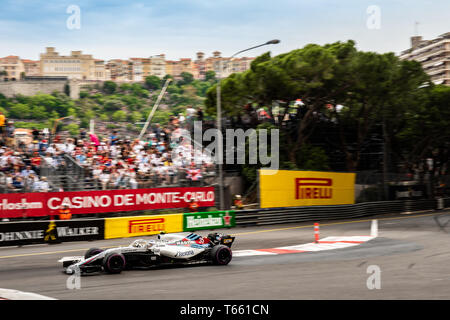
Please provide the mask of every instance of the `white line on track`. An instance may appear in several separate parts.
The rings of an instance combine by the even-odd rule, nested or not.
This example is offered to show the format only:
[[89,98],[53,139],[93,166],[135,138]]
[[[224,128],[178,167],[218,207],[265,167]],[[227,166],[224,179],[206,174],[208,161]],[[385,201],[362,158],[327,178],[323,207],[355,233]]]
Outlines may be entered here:
[[29,292],[24,292],[17,290],[8,289],[4,289],[0,288],[0,300],[56,300],[56,299],[49,297]]

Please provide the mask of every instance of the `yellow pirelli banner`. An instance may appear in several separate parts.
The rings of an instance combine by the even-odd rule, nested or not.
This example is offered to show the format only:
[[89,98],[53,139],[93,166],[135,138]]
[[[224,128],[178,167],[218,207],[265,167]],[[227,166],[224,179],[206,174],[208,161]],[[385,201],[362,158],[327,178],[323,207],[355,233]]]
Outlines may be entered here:
[[351,204],[355,203],[354,191],[355,177],[355,173],[347,173],[307,171],[271,170],[263,169],[259,173],[259,186],[260,204],[261,208],[302,206]]
[[109,218],[105,219],[105,239],[117,238],[134,237],[158,234],[162,231],[168,233],[183,232],[183,214],[171,214],[169,215],[136,216],[132,217]]

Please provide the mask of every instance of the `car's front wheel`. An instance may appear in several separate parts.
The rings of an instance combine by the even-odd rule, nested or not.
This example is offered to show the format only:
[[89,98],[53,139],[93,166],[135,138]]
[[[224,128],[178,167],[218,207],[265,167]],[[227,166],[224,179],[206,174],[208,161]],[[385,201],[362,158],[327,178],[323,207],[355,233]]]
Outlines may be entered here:
[[104,257],[103,262],[103,267],[106,272],[116,274],[121,273],[122,271],[125,267],[126,263],[125,258],[123,254],[117,253],[109,253]]
[[90,249],[86,251],[84,258],[87,259],[104,251],[103,249],[97,248],[90,248]]
[[212,262],[217,265],[227,265],[232,259],[232,253],[231,249],[227,246],[223,245],[217,245],[211,250],[211,254]]

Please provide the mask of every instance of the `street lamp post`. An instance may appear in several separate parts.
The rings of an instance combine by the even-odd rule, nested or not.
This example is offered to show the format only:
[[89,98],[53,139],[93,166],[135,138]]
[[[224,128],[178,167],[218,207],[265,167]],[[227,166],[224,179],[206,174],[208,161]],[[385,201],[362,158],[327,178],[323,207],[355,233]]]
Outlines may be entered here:
[[[216,125],[218,133],[218,141],[217,145],[218,151],[218,155],[216,159],[218,160],[219,182],[219,209],[222,210],[224,209],[224,193],[223,186],[224,188],[223,179],[223,141],[221,133],[222,133],[222,126],[221,103],[221,93],[222,67],[222,60],[219,60],[219,71],[216,96],[217,116],[217,123]],[[244,52],[260,47],[267,45],[274,44],[279,44],[280,40],[275,39],[262,44],[239,51],[234,54],[230,57],[230,60],[237,55]]]

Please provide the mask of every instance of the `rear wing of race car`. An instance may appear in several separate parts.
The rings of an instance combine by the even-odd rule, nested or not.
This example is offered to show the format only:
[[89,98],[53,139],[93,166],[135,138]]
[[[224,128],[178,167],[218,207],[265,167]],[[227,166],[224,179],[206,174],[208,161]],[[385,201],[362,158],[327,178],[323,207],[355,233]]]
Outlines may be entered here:
[[233,243],[235,239],[235,237],[228,235],[224,235],[220,241],[220,244],[222,244],[227,246],[231,248],[231,246]]

